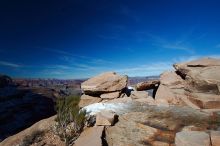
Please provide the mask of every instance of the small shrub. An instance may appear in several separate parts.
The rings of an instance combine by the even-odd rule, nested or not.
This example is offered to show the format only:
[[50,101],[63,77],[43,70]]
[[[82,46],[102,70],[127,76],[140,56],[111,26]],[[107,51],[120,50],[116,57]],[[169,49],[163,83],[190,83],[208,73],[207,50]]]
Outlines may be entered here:
[[45,131],[33,131],[35,132],[31,133],[31,135],[27,135],[26,138],[25,136],[21,144],[19,145],[22,146],[29,146],[34,143],[41,141],[42,135],[43,137],[45,133],[43,132]]
[[56,119],[57,123],[56,130],[62,141],[63,140],[66,144],[67,145],[71,145],[71,144],[79,135],[82,131],[85,123],[86,117],[86,111],[80,110],[80,107],[78,106],[80,99],[80,97],[73,96],[69,96],[69,97],[57,99],[56,104],[57,117]]

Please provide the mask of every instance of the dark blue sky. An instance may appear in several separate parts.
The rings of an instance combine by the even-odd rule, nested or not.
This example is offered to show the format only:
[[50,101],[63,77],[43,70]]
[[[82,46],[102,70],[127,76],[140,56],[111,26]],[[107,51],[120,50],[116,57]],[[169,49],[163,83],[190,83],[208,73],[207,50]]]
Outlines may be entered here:
[[173,63],[207,56],[216,57],[220,57],[220,1],[214,0],[143,0],[48,0],[8,0],[0,2],[0,72],[15,77],[71,78],[80,78],[89,77],[105,71],[114,71],[131,76],[136,76],[157,75],[166,70],[171,69]]

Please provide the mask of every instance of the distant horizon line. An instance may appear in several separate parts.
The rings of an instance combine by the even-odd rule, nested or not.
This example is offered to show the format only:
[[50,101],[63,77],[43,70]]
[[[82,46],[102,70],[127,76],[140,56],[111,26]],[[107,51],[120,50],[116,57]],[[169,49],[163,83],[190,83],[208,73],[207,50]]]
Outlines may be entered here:
[[[42,77],[16,77],[8,76],[11,77],[13,79],[19,79],[34,80],[42,79],[45,80],[85,80],[90,78],[95,77],[95,76],[83,78],[65,78],[67,79],[61,78],[48,78],[44,77],[46,78]],[[141,78],[146,77],[144,78],[149,77],[158,77],[161,75],[152,75],[150,76],[127,76],[130,78]]]

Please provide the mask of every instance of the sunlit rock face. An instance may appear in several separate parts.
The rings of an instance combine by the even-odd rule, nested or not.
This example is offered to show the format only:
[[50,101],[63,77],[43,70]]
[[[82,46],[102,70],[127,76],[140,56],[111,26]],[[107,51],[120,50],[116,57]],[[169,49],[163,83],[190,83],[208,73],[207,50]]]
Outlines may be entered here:
[[85,95],[82,95],[79,103],[79,107],[83,107],[87,106],[91,104],[100,102],[102,99],[98,97],[94,97],[87,95],[83,94]]
[[160,85],[158,89],[156,94],[155,99],[158,104],[160,103],[170,105],[178,105],[185,106],[183,105],[189,106],[195,109],[218,109],[220,106],[219,90],[220,80],[220,59],[205,58],[200,59],[188,62],[174,64],[176,71],[168,72],[164,72],[160,77]]
[[104,73],[89,79],[81,84],[81,88],[85,94],[90,95],[99,95],[103,93],[107,93],[111,92],[120,91],[126,87],[127,86],[128,78],[129,77],[125,76],[119,75],[114,72],[106,72],[108,73]]
[[101,138],[103,133],[104,127],[105,126],[93,126],[95,127],[91,127],[84,130],[81,134],[79,138],[75,141],[74,146],[89,146],[87,145],[96,146],[103,146],[102,144],[102,140]]
[[[106,138],[109,146],[128,145],[135,145],[139,146],[150,145],[157,146],[157,144],[170,145],[175,145],[175,135],[180,131],[186,126],[200,127],[199,129],[205,130],[211,128],[215,127],[217,123],[214,123],[208,114],[193,109],[188,107],[182,107],[174,106],[170,107],[160,106],[147,106],[140,108],[133,108],[132,111],[126,113],[120,116],[118,121],[115,125],[106,129]],[[182,143],[187,142],[186,140]],[[205,138],[209,138],[209,136]]]
[[218,87],[220,83],[220,74],[219,76],[220,68],[220,59],[207,58],[204,58],[196,60],[190,62],[180,63],[175,64],[174,66],[178,73],[186,80],[188,84],[187,89],[195,92],[196,91],[200,92],[207,93],[219,94],[220,92],[218,88]]

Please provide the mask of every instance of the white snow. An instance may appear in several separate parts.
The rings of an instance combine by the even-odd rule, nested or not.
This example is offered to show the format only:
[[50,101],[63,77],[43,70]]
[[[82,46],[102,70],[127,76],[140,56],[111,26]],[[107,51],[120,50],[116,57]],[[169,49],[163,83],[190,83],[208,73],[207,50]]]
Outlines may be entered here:
[[130,86],[126,87],[130,90],[135,90],[135,88]]
[[129,107],[129,104],[123,103],[96,103],[89,105],[83,108],[84,109],[86,110],[87,114],[94,115],[99,112],[103,110],[110,110],[118,114],[123,112],[124,111]]

